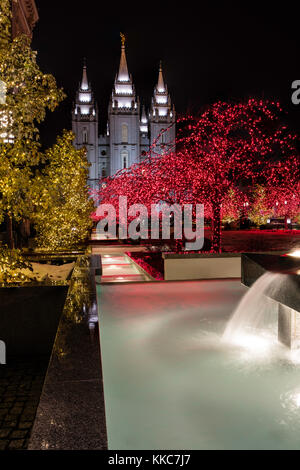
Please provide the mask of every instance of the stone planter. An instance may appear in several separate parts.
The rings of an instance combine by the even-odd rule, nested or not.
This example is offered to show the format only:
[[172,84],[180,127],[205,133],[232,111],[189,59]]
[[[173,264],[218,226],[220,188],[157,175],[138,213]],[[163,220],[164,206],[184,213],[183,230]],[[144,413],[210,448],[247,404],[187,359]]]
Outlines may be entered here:
[[241,255],[234,253],[215,254],[215,253],[201,254],[177,254],[163,253],[165,280],[188,280],[234,278],[241,278]]
[[64,305],[68,290],[68,285],[64,286],[40,286],[0,288],[0,340],[5,342],[7,355],[23,355],[50,354],[52,349],[59,321]]

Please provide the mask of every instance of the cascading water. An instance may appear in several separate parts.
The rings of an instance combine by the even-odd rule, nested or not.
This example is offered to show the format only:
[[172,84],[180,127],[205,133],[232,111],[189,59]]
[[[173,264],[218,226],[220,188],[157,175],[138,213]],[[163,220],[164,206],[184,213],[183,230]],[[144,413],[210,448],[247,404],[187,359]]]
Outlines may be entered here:
[[237,307],[227,325],[222,339],[227,342],[253,345],[256,348],[263,345],[264,339],[267,337],[277,340],[278,308],[278,303],[270,298],[275,296],[276,292],[283,287],[286,276],[283,274],[267,272],[258,279],[244,296]]

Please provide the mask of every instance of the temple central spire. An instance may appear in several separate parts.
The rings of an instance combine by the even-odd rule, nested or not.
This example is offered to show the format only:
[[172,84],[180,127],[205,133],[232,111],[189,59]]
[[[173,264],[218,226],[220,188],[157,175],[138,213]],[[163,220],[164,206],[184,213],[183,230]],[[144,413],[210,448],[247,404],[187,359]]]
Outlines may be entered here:
[[164,81],[162,69],[162,61],[160,61],[159,70],[159,74],[157,88],[158,92],[163,93],[166,91]]
[[120,62],[119,73],[117,79],[118,81],[125,82],[130,80],[129,74],[128,71],[126,56],[125,47],[125,43],[126,39],[124,34],[120,33],[121,41],[121,57]]
[[89,89],[89,85],[87,76],[87,72],[86,59],[84,58],[83,72],[81,84],[81,89],[83,90],[87,90]]
[[121,56],[119,70],[116,76],[111,101],[111,107],[115,110],[117,109],[127,113],[130,109],[136,114],[138,105],[132,78],[128,71],[125,49],[125,36],[120,32],[121,40]]

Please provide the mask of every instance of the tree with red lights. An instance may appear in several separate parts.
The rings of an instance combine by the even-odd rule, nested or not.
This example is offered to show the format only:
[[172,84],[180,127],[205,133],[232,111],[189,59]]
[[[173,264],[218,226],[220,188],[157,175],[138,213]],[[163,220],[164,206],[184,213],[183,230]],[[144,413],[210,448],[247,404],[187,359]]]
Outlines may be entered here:
[[290,133],[282,123],[281,118],[282,111],[278,103],[250,99],[245,103],[232,103],[219,102],[211,106],[198,118],[185,118],[181,123],[183,128],[177,141],[177,151],[160,157],[148,158],[140,164],[119,172],[116,176],[101,181],[100,202],[117,203],[119,195],[128,196],[128,204],[140,203],[148,205],[162,201],[172,204],[191,204],[204,203],[206,214],[212,218],[212,251],[221,252],[221,233],[222,205],[230,204],[229,195],[240,194],[258,184],[262,184],[268,188],[278,188],[285,185],[287,180],[292,188],[299,180],[299,159],[295,143],[296,137]]
[[287,179],[290,185],[294,186],[293,181],[299,181],[299,157],[295,146],[296,137],[290,133],[282,123],[281,118],[282,111],[278,103],[273,103],[260,100],[250,99],[245,103],[238,103],[234,104],[219,102],[208,108],[200,118],[189,124],[189,134],[179,141],[183,148],[184,153],[188,155],[189,159],[197,162],[197,170],[194,174],[194,178],[199,181],[196,185],[205,193],[212,207],[212,245],[213,251],[220,251],[221,243],[221,210],[223,201],[230,188],[248,188],[262,182],[266,187],[276,188],[286,184]]

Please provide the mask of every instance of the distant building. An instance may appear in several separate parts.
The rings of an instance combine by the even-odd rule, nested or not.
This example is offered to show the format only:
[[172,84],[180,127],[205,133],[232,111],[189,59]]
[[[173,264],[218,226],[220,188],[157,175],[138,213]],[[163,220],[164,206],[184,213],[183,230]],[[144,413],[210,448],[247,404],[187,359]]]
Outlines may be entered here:
[[37,8],[34,0],[12,0],[12,34],[14,38],[21,34],[25,34],[29,37],[32,38],[33,29],[35,25],[39,18]]
[[170,151],[174,145],[175,139],[175,109],[171,102],[167,86],[164,80],[161,63],[159,69],[158,82],[155,87],[150,110],[146,114],[145,106],[141,108],[140,101],[136,94],[132,77],[128,71],[125,48],[125,39],[122,34],[121,56],[119,70],[116,76],[109,104],[107,130],[105,135],[98,135],[98,119],[99,113],[91,85],[87,77],[87,67],[84,63],[82,79],[78,89],[72,115],[72,128],[75,135],[75,144],[76,148],[86,147],[88,159],[91,164],[88,183],[92,188],[96,188],[100,178],[114,174],[119,171],[143,160],[155,141],[154,152],[160,154]]

